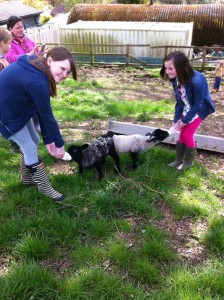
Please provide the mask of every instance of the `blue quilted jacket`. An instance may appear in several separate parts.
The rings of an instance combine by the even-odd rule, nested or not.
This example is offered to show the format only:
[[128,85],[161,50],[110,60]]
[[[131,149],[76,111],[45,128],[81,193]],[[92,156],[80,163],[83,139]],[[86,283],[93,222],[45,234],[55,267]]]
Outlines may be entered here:
[[[203,120],[211,113],[215,112],[215,108],[210,94],[208,86],[207,81],[204,75],[197,71],[194,71],[194,75],[190,81],[190,82],[185,85],[186,94],[190,104],[191,108],[188,112],[182,119],[182,123],[188,124],[197,113],[201,118]],[[175,112],[174,117],[174,124],[181,118],[183,111],[184,107],[184,103],[181,99],[177,85],[176,78],[171,80],[175,94],[176,100]]]
[[55,119],[52,110],[50,102],[50,92],[48,82],[48,77],[29,62],[27,55],[23,55],[16,61],[3,70],[0,74],[0,132],[7,140],[12,135],[22,129],[31,118],[38,114],[43,140],[45,144],[48,144],[54,142],[57,147],[63,146],[64,142],[60,132],[58,124]]

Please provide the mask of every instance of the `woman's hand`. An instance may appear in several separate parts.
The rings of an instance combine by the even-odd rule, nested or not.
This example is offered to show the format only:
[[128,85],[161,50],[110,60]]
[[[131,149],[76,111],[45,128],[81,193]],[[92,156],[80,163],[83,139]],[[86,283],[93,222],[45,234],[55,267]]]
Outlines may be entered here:
[[40,45],[36,45],[38,46],[35,46],[33,50],[26,54],[30,55],[34,55],[32,54],[37,55],[39,55],[41,46]]
[[47,145],[46,146],[46,147],[49,153],[53,156],[57,158],[62,159],[65,154],[64,146],[63,146],[59,148],[56,147],[54,143],[52,143]]

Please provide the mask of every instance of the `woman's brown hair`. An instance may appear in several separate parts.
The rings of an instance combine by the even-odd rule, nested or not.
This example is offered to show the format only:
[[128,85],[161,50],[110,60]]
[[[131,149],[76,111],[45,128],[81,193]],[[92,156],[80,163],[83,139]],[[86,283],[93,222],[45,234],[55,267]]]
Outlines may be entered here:
[[10,16],[7,21],[7,29],[10,30],[15,26],[15,24],[21,21],[22,23],[22,19],[16,16]]
[[189,60],[183,52],[179,51],[174,51],[169,54],[164,58],[162,67],[160,71],[160,76],[165,79],[169,78],[166,76],[165,63],[167,61],[172,61],[175,68],[177,74],[177,78],[180,84],[183,85],[190,81],[194,74],[194,71],[192,66],[189,61]]
[[39,55],[35,57],[30,57],[30,63],[37,67],[40,70],[47,75],[49,79],[49,83],[50,93],[52,97],[56,96],[57,95],[57,91],[56,84],[55,80],[51,73],[50,69],[47,63],[47,57],[51,57],[53,61],[62,61],[68,59],[69,63],[70,63],[71,73],[74,80],[77,80],[77,73],[75,63],[75,61],[71,53],[64,47],[60,46],[56,46],[54,47],[53,47],[47,51],[46,57]]

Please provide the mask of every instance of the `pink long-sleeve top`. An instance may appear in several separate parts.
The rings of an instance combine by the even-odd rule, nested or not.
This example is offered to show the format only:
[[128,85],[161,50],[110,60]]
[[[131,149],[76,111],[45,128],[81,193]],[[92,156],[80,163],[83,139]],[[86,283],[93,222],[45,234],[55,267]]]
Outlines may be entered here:
[[26,36],[24,36],[23,41],[18,40],[20,39],[15,38],[11,40],[11,47],[9,51],[5,56],[5,57],[9,63],[11,63],[16,62],[20,55],[26,54],[32,51],[36,45],[35,42],[30,39]]

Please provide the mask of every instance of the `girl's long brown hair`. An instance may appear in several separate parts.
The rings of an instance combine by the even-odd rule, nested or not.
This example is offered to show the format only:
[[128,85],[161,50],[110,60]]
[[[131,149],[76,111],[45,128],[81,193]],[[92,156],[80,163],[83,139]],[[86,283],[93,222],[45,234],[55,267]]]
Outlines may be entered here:
[[189,61],[189,60],[183,52],[179,51],[174,51],[169,54],[164,58],[162,67],[160,71],[160,76],[165,79],[167,79],[167,77],[165,67],[165,62],[168,61],[172,61],[175,68],[177,74],[177,78],[180,84],[183,85],[190,81],[194,74],[194,71],[192,66]]
[[72,76],[74,80],[77,80],[77,73],[74,59],[72,55],[65,47],[60,46],[57,46],[53,47],[47,51],[46,58],[44,56],[40,55],[33,58],[33,57],[30,58],[29,62],[48,76],[49,80],[50,95],[53,97],[57,95],[57,89],[55,80],[51,73],[50,69],[47,63],[47,57],[51,57],[53,61],[62,61],[68,59],[70,64],[71,72]]

